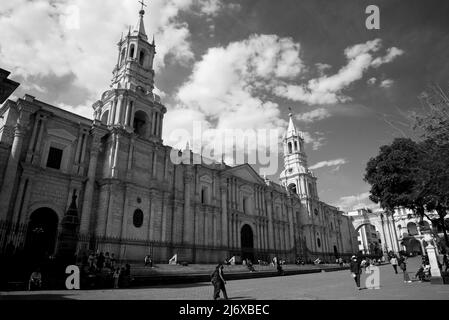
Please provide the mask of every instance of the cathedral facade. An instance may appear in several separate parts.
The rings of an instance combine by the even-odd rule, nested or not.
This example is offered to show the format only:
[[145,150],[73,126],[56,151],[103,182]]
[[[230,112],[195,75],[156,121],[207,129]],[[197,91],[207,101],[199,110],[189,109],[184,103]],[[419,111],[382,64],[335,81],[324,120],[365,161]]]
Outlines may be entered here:
[[153,60],[157,50],[154,41],[150,42],[145,32],[142,9],[136,27],[119,41],[117,59],[110,87],[93,106],[93,120],[71,113],[27,95],[16,101],[9,100],[0,108],[0,247],[11,245],[17,250],[36,250],[50,255],[57,254],[62,229],[61,222],[70,210],[76,208],[79,221],[77,225],[77,254],[91,250],[114,253],[119,260],[140,261],[149,252],[155,261],[168,261],[174,254],[178,254],[178,260],[193,263],[214,263],[233,256],[244,258],[267,260],[275,256],[294,262],[294,258],[332,260],[340,256],[346,257],[357,251],[357,236],[349,218],[336,208],[319,201],[315,176],[308,170],[303,137],[296,128],[291,117],[284,139],[284,168],[278,184],[262,177],[248,164],[231,167],[224,163],[174,164],[170,159],[171,147],[163,144],[162,135],[164,114],[168,111],[154,92],[154,77]]

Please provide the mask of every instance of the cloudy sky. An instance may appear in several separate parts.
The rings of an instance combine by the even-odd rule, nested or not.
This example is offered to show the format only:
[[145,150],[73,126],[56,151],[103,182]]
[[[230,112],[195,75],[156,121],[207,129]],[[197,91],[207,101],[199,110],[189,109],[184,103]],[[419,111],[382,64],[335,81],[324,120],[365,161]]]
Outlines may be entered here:
[[[207,129],[273,129],[286,127],[290,107],[294,115],[297,127],[304,132],[308,162],[318,178],[319,195],[322,200],[345,209],[363,205],[373,205],[368,201],[369,187],[362,179],[366,161],[377,153],[379,146],[389,143],[394,137],[411,136],[409,113],[421,108],[418,96],[431,81],[448,88],[449,66],[447,55],[449,48],[449,1],[390,0],[386,1],[340,0],[283,0],[279,1],[259,0],[230,1],[218,0],[151,0],[146,8],[145,25],[148,36],[155,35],[157,55],[155,61],[157,90],[167,107],[163,134],[167,144],[171,144],[170,133],[177,128],[191,129],[193,121],[201,121]],[[39,99],[91,118],[91,106],[109,86],[112,71],[117,59],[117,43],[122,33],[137,22],[139,4],[134,0],[31,0],[16,0],[2,3],[0,10],[0,66],[12,72],[11,78],[22,83],[13,96],[20,97],[27,92]],[[372,3],[380,7],[380,30],[367,30],[365,8]],[[278,183],[277,174],[269,177]]]

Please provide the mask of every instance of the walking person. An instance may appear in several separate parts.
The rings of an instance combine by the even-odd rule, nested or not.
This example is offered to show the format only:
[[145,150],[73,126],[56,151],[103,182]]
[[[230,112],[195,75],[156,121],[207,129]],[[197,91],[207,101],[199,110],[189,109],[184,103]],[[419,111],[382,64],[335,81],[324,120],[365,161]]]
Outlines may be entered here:
[[410,283],[412,282],[409,277],[406,267],[406,258],[402,256],[401,256],[399,260],[399,266],[403,272],[404,279],[404,283]]
[[105,260],[105,258],[102,251],[101,253],[100,251],[100,253],[97,259],[97,269],[101,272],[103,268]]
[[215,271],[211,274],[211,281],[214,287],[214,290],[213,299],[216,300],[220,297],[220,289],[223,293],[223,297],[227,300],[228,298],[225,286],[226,282],[223,275],[223,266],[220,262],[216,267]]
[[119,287],[120,272],[120,268],[118,267],[117,267],[114,272],[113,276],[114,284],[114,289],[120,288]]
[[350,270],[354,279],[356,286],[358,290],[361,290],[360,285],[360,280],[362,269],[360,263],[357,258],[357,257],[353,255],[351,258],[350,266]]
[[393,256],[390,260],[391,265],[392,265],[394,270],[397,275],[398,273],[397,268],[398,264],[398,260],[397,260],[396,256]]
[[445,272],[447,272],[449,268],[449,260],[447,254],[444,254],[443,257],[443,264],[445,267]]

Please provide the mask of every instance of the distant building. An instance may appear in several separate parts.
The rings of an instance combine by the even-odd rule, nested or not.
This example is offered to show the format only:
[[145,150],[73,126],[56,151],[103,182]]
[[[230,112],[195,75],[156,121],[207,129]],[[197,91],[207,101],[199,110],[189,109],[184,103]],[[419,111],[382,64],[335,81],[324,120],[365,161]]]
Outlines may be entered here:
[[[429,233],[442,237],[442,229],[438,224],[434,223],[426,217],[420,222],[420,218],[416,217],[411,210],[403,208],[396,209],[393,214],[388,214],[380,207],[373,210],[372,209],[362,208],[348,212],[348,216],[351,217],[353,225],[357,232],[359,251],[368,254],[374,254],[376,247],[381,250],[384,254],[391,251],[396,252],[403,251],[409,254],[421,254],[425,249],[426,244],[424,240],[424,234]],[[437,215],[433,213],[428,213],[428,216],[433,218]],[[449,223],[449,217],[445,220]]]

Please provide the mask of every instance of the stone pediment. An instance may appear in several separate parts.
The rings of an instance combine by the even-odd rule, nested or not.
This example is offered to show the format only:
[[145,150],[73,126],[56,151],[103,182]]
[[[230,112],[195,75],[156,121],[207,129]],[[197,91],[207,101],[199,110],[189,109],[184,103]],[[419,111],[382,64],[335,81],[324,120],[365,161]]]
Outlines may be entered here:
[[71,134],[67,131],[63,129],[50,129],[46,132],[50,135],[61,138],[67,140],[68,140],[71,142],[73,142],[76,138],[75,136]]
[[249,182],[255,184],[261,184],[265,185],[265,182],[263,178],[259,176],[259,175],[251,166],[247,164],[243,164],[226,170],[225,172],[241,179]]

